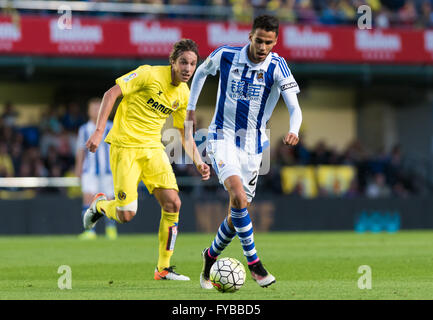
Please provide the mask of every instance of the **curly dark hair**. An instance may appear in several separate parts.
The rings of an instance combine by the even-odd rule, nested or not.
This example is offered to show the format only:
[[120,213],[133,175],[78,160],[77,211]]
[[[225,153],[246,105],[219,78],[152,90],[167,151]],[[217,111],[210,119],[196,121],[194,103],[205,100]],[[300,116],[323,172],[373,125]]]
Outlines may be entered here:
[[170,54],[169,59],[170,64],[175,62],[180,55],[184,52],[189,51],[191,51],[195,53],[197,57],[197,60],[199,60],[198,46],[197,45],[193,40],[189,39],[182,39],[178,41],[173,45],[173,48]]

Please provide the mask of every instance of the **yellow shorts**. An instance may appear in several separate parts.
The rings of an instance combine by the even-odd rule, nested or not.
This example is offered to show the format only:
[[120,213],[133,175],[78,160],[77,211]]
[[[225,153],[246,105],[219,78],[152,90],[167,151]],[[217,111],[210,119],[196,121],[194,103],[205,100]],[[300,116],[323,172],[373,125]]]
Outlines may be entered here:
[[167,155],[163,147],[159,148],[127,148],[111,145],[110,150],[110,162],[113,178],[114,190],[115,198],[120,202],[120,206],[125,206],[138,198],[138,194],[137,190],[141,180],[152,195],[154,188],[171,189],[179,191],[175,176]]

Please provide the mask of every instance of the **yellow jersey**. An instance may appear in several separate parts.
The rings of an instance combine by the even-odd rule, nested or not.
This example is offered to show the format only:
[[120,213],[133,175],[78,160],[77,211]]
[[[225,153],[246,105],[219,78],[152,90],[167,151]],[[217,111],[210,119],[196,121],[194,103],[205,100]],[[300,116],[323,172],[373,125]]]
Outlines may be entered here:
[[183,128],[186,115],[186,111],[189,95],[189,89],[187,84],[182,82],[177,86],[172,85],[171,70],[171,66],[156,66],[144,65],[116,79],[116,83],[120,86],[123,97],[119,105],[113,122],[113,126],[105,140],[107,143],[123,147],[146,147],[153,148],[162,146],[161,139],[161,131],[168,117],[172,114],[174,127],[179,128]]

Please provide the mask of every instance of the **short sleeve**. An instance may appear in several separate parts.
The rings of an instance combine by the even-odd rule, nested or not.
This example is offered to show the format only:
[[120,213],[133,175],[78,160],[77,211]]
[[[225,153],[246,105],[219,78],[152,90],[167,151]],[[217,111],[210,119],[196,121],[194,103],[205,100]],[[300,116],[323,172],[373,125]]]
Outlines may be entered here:
[[149,83],[150,79],[151,71],[150,73],[151,66],[147,65],[144,65],[116,79],[116,84],[120,86],[123,96],[126,96],[137,91],[145,86]]
[[184,96],[182,100],[183,101],[180,101],[178,109],[173,113],[173,126],[177,128],[183,129],[184,127],[184,123],[186,118],[187,106],[189,94],[189,89],[185,88],[184,92]]
[[184,128],[184,124],[186,117],[186,106],[184,103],[177,111],[173,113],[173,126],[180,129]]
[[275,74],[275,80],[278,84],[280,88],[281,92],[285,91],[288,93],[292,92],[296,93],[300,93],[300,89],[297,83],[286,62],[284,58],[280,57],[278,57],[278,63]]

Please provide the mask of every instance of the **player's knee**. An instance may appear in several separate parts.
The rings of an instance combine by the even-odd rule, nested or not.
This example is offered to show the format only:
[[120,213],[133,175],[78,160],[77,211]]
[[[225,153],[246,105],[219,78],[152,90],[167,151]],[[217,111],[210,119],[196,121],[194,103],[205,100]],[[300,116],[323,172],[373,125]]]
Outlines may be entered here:
[[124,211],[118,210],[117,212],[117,216],[120,222],[122,223],[126,223],[132,220],[136,214],[136,212],[134,211],[127,211],[129,210]]
[[235,193],[231,194],[231,206],[237,209],[242,209],[246,207],[248,203],[246,194],[243,192],[233,192]]
[[172,197],[164,202],[162,205],[162,209],[167,212],[179,212],[180,210],[181,205],[181,201],[179,197]]

